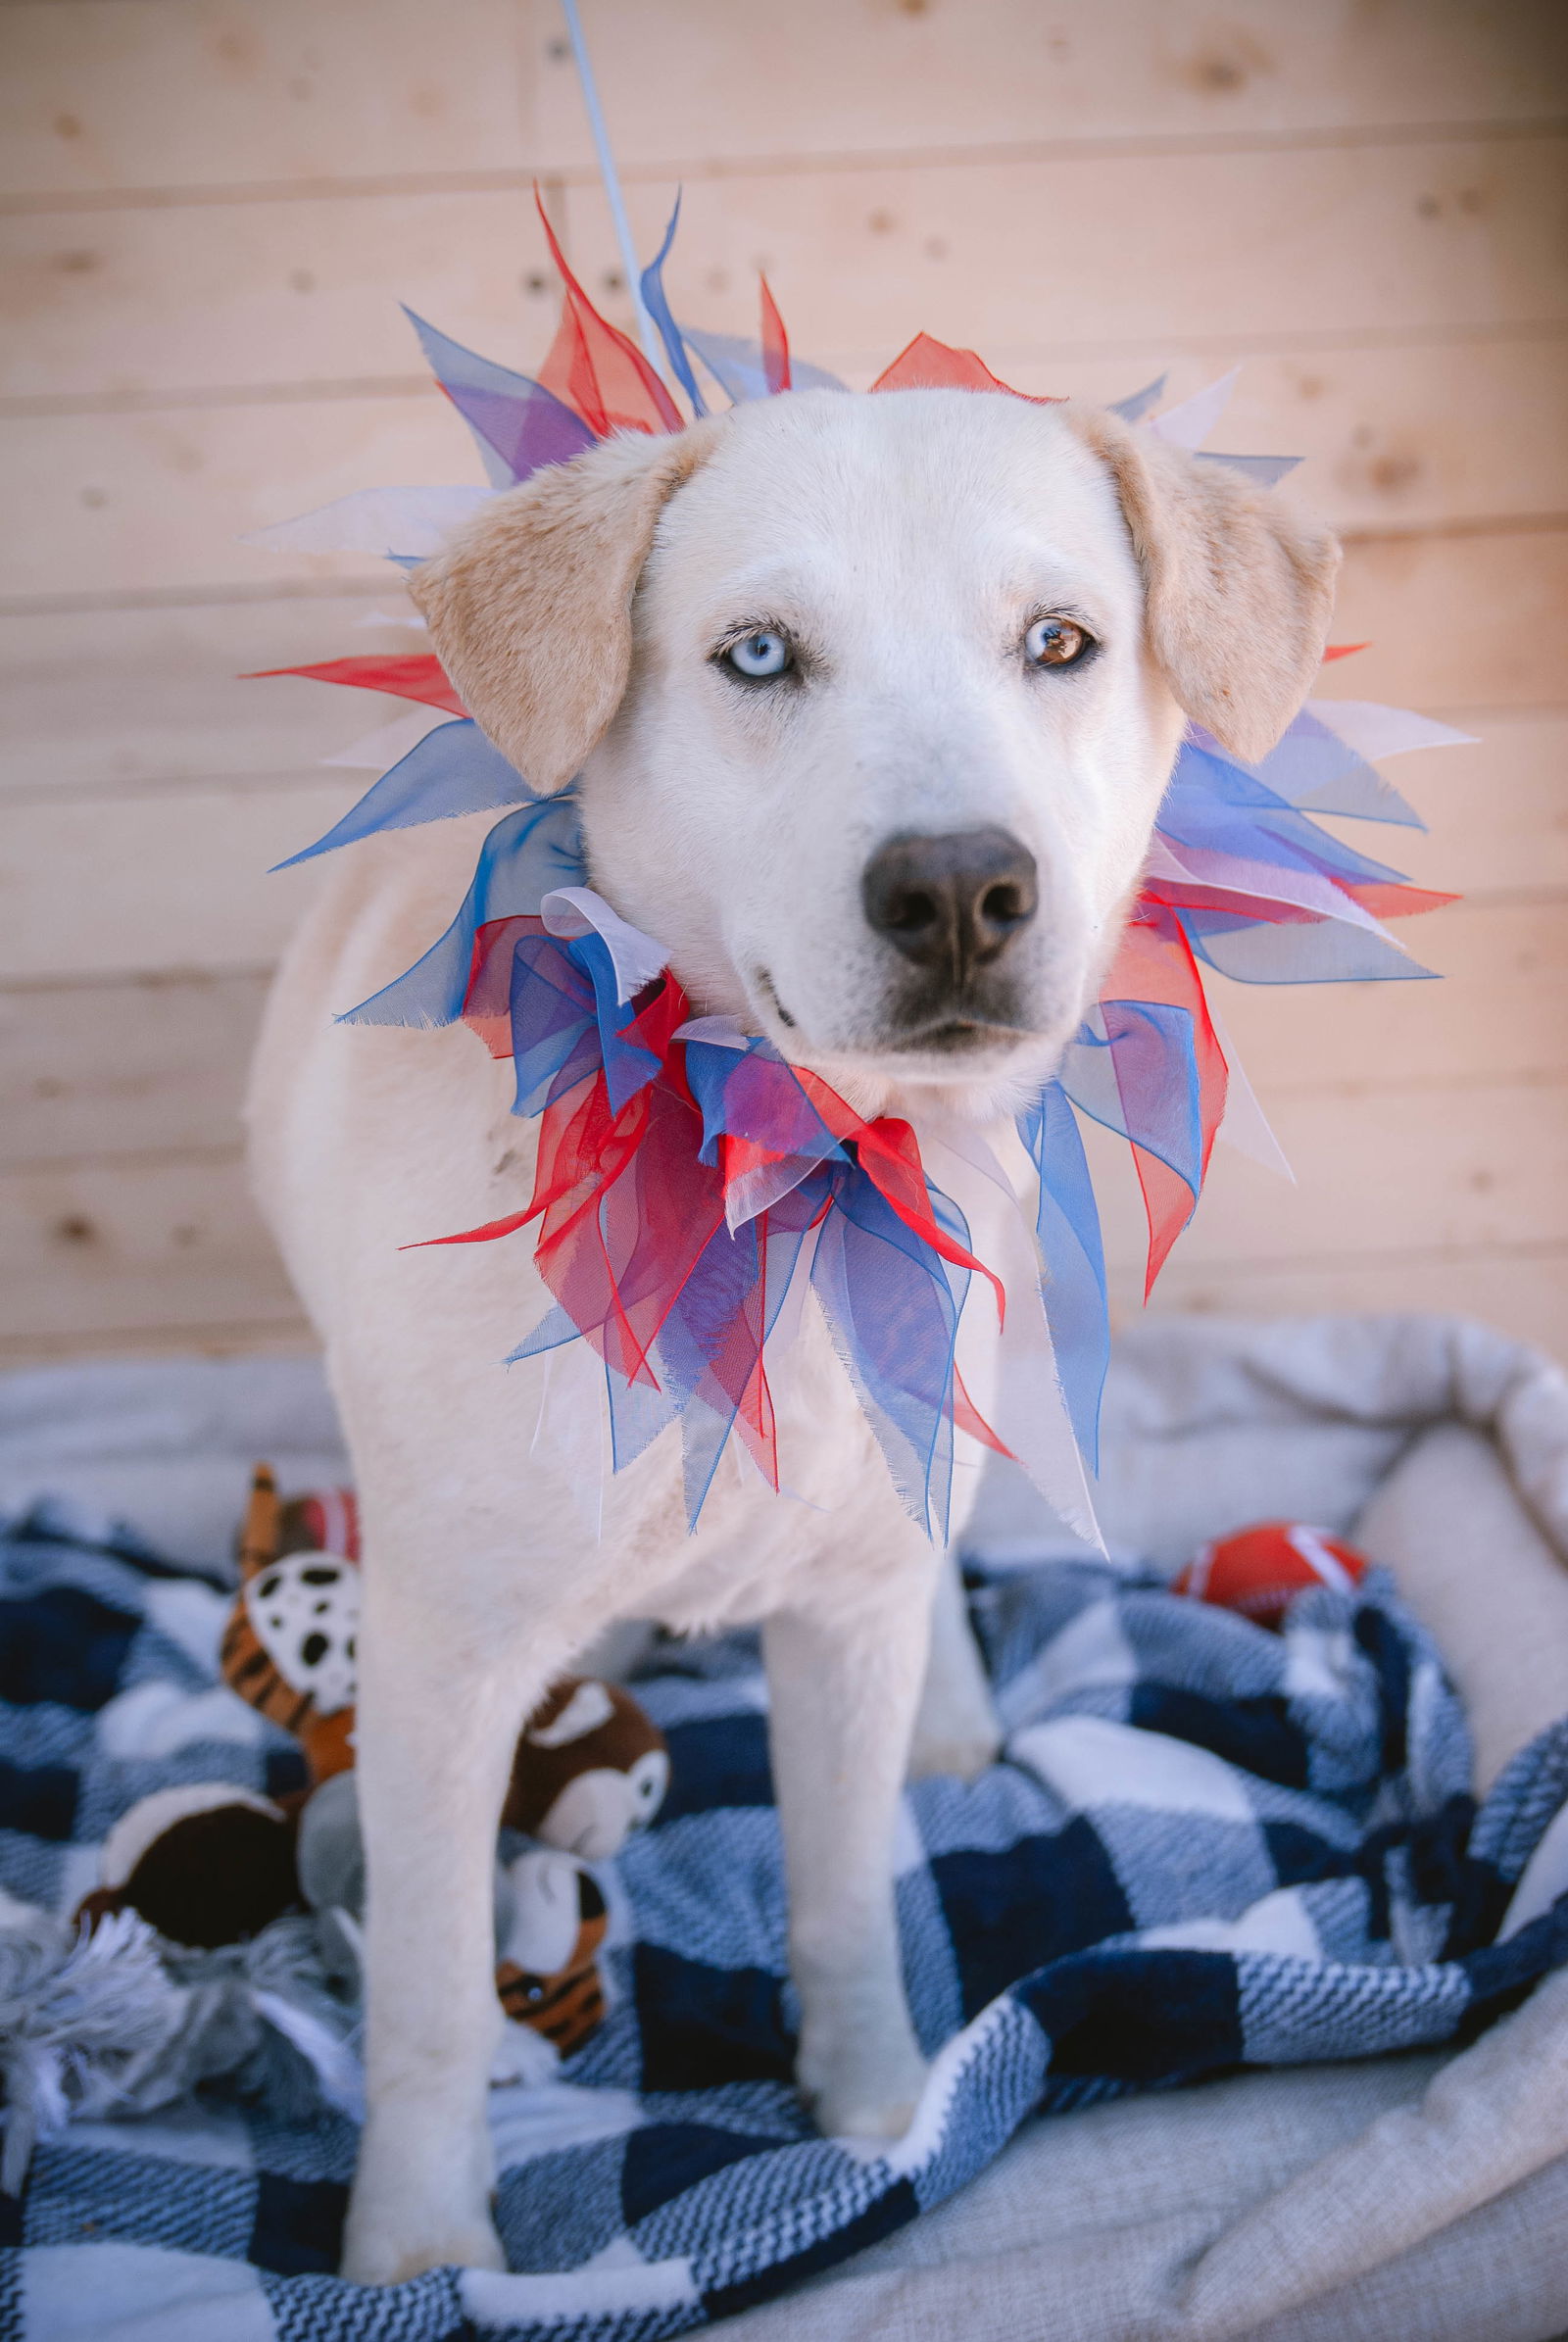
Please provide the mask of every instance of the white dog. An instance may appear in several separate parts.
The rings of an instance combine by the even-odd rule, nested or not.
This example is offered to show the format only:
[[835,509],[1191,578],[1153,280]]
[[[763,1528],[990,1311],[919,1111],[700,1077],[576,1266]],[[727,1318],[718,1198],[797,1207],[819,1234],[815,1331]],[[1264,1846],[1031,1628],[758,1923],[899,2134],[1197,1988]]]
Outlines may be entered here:
[[[591,881],[623,917],[662,942],[698,1013],[731,1013],[869,1113],[905,1113],[921,1133],[1006,1117],[1075,1033],[1114,949],[1187,716],[1247,756],[1263,753],[1296,710],[1319,663],[1338,554],[1262,490],[1101,413],[956,390],[776,397],[667,438],[620,437],[494,500],[415,581],[437,650],[477,720],[539,792],[578,775]],[[324,1346],[361,1493],[366,1561],[358,1758],[368,1850],[368,2114],[349,2220],[347,2273],[391,2281],[443,2262],[499,2267],[484,2092],[498,2026],[490,1933],[496,1818],[518,1727],[550,1682],[612,1620],[653,1616],[680,1629],[763,1621],[772,1752],[791,1897],[790,1962],[802,2008],[798,2079],[826,2131],[891,2136],[906,2124],[924,2073],[904,1997],[892,1888],[893,1833],[924,1672],[936,1556],[904,1511],[821,1322],[808,1311],[775,1381],[780,1448],[809,1505],[771,1494],[757,1476],[721,1475],[690,1535],[672,1436],[609,1485],[598,1541],[585,1534],[566,1460],[534,1443],[542,1364],[498,1365],[546,1305],[529,1242],[405,1251],[409,1241],[492,1219],[528,1201],[536,1126],[510,1114],[510,1079],[467,1035],[333,1026],[443,930],[468,879],[480,830],[469,819],[367,842],[344,857],[278,977],[250,1100],[258,1188]],[[984,1751],[955,1645],[933,1733]],[[980,1215],[972,1244],[986,1260],[1001,1233]]]

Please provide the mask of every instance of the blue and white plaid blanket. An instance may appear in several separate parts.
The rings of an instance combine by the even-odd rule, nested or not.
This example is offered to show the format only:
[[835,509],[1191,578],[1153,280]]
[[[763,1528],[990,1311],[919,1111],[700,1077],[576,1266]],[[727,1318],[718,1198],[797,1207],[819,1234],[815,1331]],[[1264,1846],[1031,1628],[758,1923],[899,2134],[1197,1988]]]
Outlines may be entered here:
[[[1568,1790],[1568,1721],[1524,1750],[1477,1812],[1464,1721],[1433,1648],[1375,1573],[1356,1596],[1316,1588],[1298,1597],[1280,1635],[1106,1567],[1073,1562],[980,1579],[972,1597],[1008,1734],[1005,1760],[973,1786],[928,1780],[906,1798],[898,1884],[909,1998],[934,2073],[909,2137],[883,2154],[816,2137],[793,2099],[784,1906],[757,1647],[745,1636],[672,1652],[637,1688],[670,1739],[673,1787],[657,1825],[603,1875],[612,1916],[610,2022],[553,2083],[492,2091],[501,2227],[514,2274],[440,2271],[382,2294],[333,2276],[356,2135],[325,2106],[291,2118],[227,2086],[138,2121],[79,2120],[39,2143],[23,2196],[0,2199],[0,2334],[40,2342],[124,2331],[169,2342],[457,2342],[458,2336],[592,2337],[616,2342],[679,2333],[765,2297],[906,2222],[977,2174],[1026,2118],[1254,2064],[1349,2058],[1465,2038],[1513,2005],[1568,1954],[1568,1897],[1500,1946],[1494,1939],[1513,1885]],[[67,1912],[95,1878],[97,1849],[117,1815],[155,1786],[214,1778],[278,1792],[300,1780],[295,1751],[214,1683],[224,1594],[118,1537],[38,1513],[0,1542],[0,1879],[12,1895]]]

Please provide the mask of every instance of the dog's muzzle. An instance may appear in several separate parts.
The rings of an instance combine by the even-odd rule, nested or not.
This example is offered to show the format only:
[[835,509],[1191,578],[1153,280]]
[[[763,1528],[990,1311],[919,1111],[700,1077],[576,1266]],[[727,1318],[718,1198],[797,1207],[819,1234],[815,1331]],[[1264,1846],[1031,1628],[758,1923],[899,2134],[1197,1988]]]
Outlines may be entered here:
[[909,975],[900,990],[898,1020],[912,1045],[974,1046],[986,1033],[1017,1025],[1016,988],[1008,962],[1016,941],[1035,920],[1039,900],[1037,864],[1031,852],[1007,831],[995,825],[938,834],[901,834],[886,841],[869,861],[862,876],[862,903],[867,923],[908,963]]

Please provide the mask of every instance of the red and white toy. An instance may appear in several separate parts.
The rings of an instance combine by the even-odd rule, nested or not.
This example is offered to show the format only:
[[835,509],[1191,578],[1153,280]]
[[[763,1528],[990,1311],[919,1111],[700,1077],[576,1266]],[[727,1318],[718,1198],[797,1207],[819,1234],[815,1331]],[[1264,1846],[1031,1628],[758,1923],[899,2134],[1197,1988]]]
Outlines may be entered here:
[[1172,1592],[1235,1610],[1265,1627],[1278,1628],[1292,1599],[1304,1588],[1318,1585],[1348,1592],[1358,1585],[1368,1566],[1366,1558],[1319,1528],[1287,1521],[1259,1523],[1210,1543],[1171,1582]]

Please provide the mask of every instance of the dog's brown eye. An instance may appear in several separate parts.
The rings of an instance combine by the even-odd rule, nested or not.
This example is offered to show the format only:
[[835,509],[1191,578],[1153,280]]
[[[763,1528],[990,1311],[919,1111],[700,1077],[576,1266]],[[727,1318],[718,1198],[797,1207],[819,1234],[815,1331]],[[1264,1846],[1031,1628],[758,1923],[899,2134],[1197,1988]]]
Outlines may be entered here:
[[1026,633],[1023,646],[1026,659],[1035,666],[1067,666],[1078,662],[1093,646],[1092,639],[1083,627],[1068,618],[1047,616],[1035,620]]

